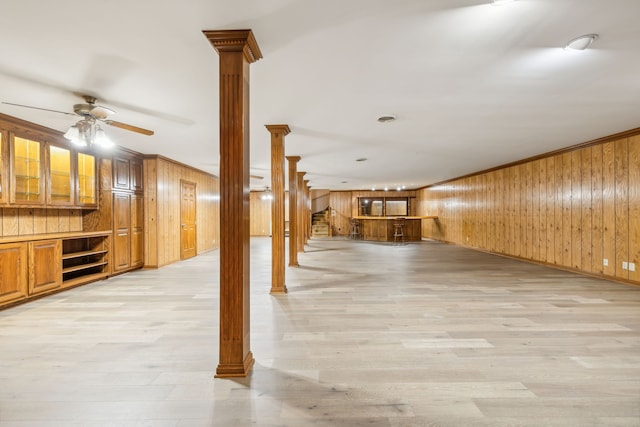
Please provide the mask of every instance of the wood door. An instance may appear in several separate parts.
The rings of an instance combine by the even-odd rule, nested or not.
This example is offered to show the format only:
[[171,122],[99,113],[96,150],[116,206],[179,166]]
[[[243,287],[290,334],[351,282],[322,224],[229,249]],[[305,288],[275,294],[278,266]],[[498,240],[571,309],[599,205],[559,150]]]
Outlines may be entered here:
[[131,264],[131,233],[130,226],[131,216],[130,195],[113,193],[113,217],[114,225],[113,244],[113,255],[112,262],[114,272],[125,270],[129,268]]
[[181,259],[186,259],[195,256],[197,252],[196,245],[196,185],[197,184],[181,180]]
[[6,244],[0,244],[0,305],[25,298],[27,295],[27,268],[27,243],[8,243]]
[[139,195],[131,195],[130,203],[131,213],[130,233],[131,235],[131,254],[130,267],[137,267],[144,264],[144,215],[143,206],[144,198]]
[[60,287],[62,280],[62,249],[61,240],[57,239],[29,242],[29,295],[33,295]]

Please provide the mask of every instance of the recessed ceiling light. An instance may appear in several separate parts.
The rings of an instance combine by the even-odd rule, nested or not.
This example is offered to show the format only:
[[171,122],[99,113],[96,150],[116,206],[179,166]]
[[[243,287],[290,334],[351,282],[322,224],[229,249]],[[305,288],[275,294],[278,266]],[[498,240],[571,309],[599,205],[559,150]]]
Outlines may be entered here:
[[584,50],[592,44],[599,36],[596,34],[588,34],[586,35],[580,36],[569,41],[564,48],[566,51],[567,49],[574,50]]
[[356,159],[356,162],[363,162],[368,160],[369,159],[362,157],[364,158],[360,158]]
[[516,0],[493,0],[493,5],[503,5],[512,2]]
[[395,120],[396,120],[397,117],[395,115],[387,114],[388,115],[383,115],[378,117],[377,120],[378,122],[385,123],[391,122]]

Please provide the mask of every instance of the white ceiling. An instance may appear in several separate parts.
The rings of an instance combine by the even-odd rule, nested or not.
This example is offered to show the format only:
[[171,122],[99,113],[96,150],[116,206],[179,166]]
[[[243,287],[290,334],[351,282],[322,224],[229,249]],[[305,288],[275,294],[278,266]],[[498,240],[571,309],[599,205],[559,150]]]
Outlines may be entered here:
[[[520,0],[501,6],[490,5],[488,0],[103,0],[2,0],[0,34],[0,101],[72,112],[72,105],[82,101],[78,93],[94,94],[100,103],[117,111],[113,119],[156,131],[151,138],[111,127],[105,129],[117,144],[142,153],[159,154],[216,174],[219,160],[218,57],[201,30],[252,28],[264,57],[251,66],[251,173],[266,178],[252,181],[252,189],[269,186],[270,135],[263,125],[285,123],[292,129],[285,142],[285,154],[302,156],[297,169],[305,172],[311,188],[362,189],[404,186],[414,188],[640,126],[640,0]],[[70,116],[0,104],[0,112],[63,131],[75,120]],[[593,32],[601,37],[585,52],[568,52],[560,49],[569,39]],[[382,114],[397,114],[396,122],[381,124],[375,119]]]

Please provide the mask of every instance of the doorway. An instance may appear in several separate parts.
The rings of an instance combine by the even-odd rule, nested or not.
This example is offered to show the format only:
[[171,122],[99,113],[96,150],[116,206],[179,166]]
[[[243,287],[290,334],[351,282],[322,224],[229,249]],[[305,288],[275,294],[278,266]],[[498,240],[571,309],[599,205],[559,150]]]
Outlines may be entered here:
[[181,240],[181,260],[193,257],[197,254],[196,237],[196,184],[188,181],[181,180]]

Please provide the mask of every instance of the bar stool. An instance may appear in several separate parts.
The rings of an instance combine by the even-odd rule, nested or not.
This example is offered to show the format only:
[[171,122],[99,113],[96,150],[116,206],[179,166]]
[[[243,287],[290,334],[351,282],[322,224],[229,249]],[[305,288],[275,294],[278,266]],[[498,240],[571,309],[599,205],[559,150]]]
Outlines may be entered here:
[[351,218],[350,223],[350,231],[349,238],[353,240],[361,239],[362,237],[360,229],[360,221],[354,218]]
[[404,231],[403,233],[405,223],[405,219],[403,218],[397,218],[394,222],[394,244],[404,244]]

